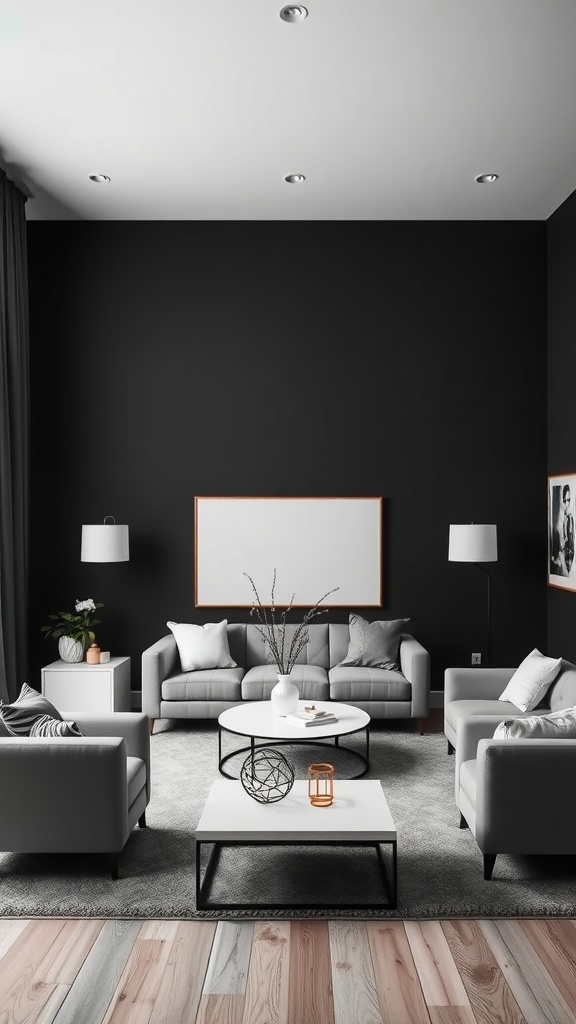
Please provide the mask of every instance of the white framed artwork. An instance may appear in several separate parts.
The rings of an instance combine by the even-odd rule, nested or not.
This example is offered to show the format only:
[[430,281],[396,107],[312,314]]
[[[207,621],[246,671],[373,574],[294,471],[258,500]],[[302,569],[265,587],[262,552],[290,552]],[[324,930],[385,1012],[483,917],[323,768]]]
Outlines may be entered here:
[[293,600],[293,607],[312,607],[328,591],[338,588],[326,603],[326,607],[348,606],[381,607],[383,602],[382,567],[383,497],[267,497],[218,496],[194,498],[194,602],[196,607],[251,607],[254,596],[246,573],[253,579],[264,605],[269,604],[273,576],[276,569],[275,605],[285,607]]

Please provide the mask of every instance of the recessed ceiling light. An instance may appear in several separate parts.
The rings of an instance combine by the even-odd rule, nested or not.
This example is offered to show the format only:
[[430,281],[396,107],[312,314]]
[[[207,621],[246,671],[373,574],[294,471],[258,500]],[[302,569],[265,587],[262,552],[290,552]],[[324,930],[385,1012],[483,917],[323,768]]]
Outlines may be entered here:
[[496,181],[499,177],[499,175],[495,173],[488,173],[484,174],[481,174],[475,177],[475,181],[478,183],[491,183]]
[[298,173],[286,175],[284,180],[289,183],[299,183],[305,181],[305,175]]
[[104,174],[90,174],[89,177],[92,182],[99,183],[107,183],[111,180],[109,176]]
[[280,17],[283,21],[291,23],[302,21],[308,16],[308,10],[304,7],[300,5],[287,5],[280,10]]

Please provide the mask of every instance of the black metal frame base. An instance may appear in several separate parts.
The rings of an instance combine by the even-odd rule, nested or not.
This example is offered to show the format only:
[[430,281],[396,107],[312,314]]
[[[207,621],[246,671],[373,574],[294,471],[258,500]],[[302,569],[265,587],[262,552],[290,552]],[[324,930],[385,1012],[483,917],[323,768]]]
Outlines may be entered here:
[[[352,780],[362,778],[368,771],[370,767],[369,754],[369,734],[370,722],[368,724],[343,735],[353,735],[358,732],[365,731],[366,749],[365,755],[339,743],[340,735],[334,736],[334,744],[313,737],[284,739],[271,739],[265,742],[256,743],[256,738],[252,736],[250,745],[242,747],[222,756],[222,726],[218,725],[218,766],[221,775],[232,780],[237,780],[239,776],[232,775],[224,770],[224,765],[232,758],[244,753],[249,753],[253,755],[256,750],[265,747],[273,747],[289,745],[307,745],[325,748],[342,750],[359,760],[363,766],[362,770],[358,773],[347,777]],[[247,735],[236,733],[228,729],[223,730],[233,735]]]
[[[294,911],[299,909],[322,910],[352,910],[397,909],[397,840],[299,840],[275,840],[270,838],[265,840],[240,840],[232,841],[196,840],[196,910],[279,910]],[[229,903],[208,901],[208,892],[216,871],[220,852],[224,847],[247,847],[304,846],[321,847],[325,846],[347,848],[369,847],[375,849],[384,891],[389,900],[381,902],[332,904],[325,902],[316,903],[292,901],[288,903],[273,902]],[[202,846],[212,846],[203,878],[201,874],[201,856]],[[382,850],[383,845],[391,847],[391,856],[392,864],[390,876]]]

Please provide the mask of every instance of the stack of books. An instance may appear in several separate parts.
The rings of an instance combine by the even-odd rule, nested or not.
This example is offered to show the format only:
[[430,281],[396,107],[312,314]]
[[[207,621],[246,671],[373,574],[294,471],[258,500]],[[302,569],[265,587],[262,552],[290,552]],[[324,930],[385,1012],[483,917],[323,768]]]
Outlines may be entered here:
[[287,714],[286,720],[292,723],[307,727],[318,725],[323,725],[333,723],[338,721],[337,717],[332,711],[320,710],[312,706],[296,712]]

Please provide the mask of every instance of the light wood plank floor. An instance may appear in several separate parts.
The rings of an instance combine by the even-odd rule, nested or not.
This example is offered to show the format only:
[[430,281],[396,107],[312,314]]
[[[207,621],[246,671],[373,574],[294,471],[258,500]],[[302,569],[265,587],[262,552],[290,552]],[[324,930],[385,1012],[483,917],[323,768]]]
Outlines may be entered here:
[[576,919],[399,921],[157,921],[33,919],[0,921],[0,1024],[295,1024],[576,1024]]

